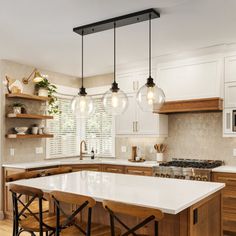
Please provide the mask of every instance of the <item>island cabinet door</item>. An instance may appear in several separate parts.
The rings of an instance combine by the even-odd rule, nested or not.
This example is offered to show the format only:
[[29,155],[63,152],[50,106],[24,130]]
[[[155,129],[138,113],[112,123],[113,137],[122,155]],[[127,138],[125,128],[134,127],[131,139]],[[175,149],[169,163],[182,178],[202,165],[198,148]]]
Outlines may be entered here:
[[232,173],[214,173],[213,176],[213,181],[217,182],[221,182],[226,184],[226,186],[222,192],[222,211],[223,225],[223,229],[226,234],[232,235],[236,235],[236,174]]
[[189,228],[189,236],[223,236],[221,210],[221,193],[220,191],[204,199],[198,203],[190,207],[189,212],[190,227]]

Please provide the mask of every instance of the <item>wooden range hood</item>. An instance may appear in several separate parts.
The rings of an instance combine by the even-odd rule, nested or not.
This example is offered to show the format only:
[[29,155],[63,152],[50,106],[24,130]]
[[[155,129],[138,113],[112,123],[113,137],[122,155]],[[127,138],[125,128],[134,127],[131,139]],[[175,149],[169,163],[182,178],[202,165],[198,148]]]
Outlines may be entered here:
[[179,113],[189,112],[216,111],[222,111],[223,109],[223,99],[218,97],[213,97],[215,98],[209,98],[193,99],[187,100],[169,101],[164,103],[164,104],[159,111],[154,105],[154,113],[164,114]]

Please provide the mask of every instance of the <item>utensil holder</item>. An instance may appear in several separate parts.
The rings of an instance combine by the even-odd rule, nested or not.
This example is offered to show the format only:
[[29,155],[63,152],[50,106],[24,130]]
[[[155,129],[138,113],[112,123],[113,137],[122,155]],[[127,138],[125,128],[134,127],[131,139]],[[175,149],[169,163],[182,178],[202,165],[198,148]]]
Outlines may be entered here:
[[163,153],[156,153],[156,161],[158,162],[162,162],[163,160]]

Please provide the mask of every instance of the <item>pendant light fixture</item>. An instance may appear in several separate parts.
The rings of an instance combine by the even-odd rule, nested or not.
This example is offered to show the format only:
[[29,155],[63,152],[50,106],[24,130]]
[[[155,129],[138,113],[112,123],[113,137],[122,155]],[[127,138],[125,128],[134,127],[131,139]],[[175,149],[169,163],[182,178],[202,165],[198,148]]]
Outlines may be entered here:
[[136,99],[138,104],[142,111],[151,112],[153,111],[153,106],[155,103],[155,108],[158,109],[160,109],[164,103],[165,101],[165,95],[162,89],[157,86],[154,82],[152,77],[151,76],[151,66],[152,68],[151,61],[151,22],[152,18],[150,13],[149,16],[149,76],[147,79],[147,83],[140,88],[136,96]]
[[84,75],[83,71],[84,63],[84,50],[83,39],[84,35],[82,31],[81,37],[82,35],[82,46],[81,44],[82,50],[82,55],[81,66],[82,74],[81,78],[82,82],[82,85],[78,94],[78,95],[73,98],[71,105],[72,111],[81,118],[86,117],[92,114],[93,110],[93,101],[91,97],[92,96],[87,95],[86,88],[85,89],[83,84],[84,80]]
[[119,115],[123,113],[127,107],[128,105],[128,99],[126,94],[118,87],[118,83],[116,81],[116,24],[114,21],[114,74],[113,76],[114,80],[110,89],[104,94],[103,99],[103,104],[105,111],[109,114],[115,115]]

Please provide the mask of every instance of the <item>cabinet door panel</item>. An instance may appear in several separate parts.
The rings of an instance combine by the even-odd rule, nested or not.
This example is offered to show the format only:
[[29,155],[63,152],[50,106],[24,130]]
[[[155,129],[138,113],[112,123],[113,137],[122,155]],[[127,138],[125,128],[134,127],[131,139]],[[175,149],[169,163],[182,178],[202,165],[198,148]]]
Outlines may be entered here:
[[129,73],[119,74],[117,74],[117,78],[116,79],[120,89],[126,93],[131,93],[135,91],[137,86],[134,79],[134,74],[130,72]]
[[222,86],[223,82],[222,77],[222,61],[215,59],[211,60],[200,60],[193,62],[177,62],[173,64],[162,66],[158,69],[157,76],[157,81],[159,85],[163,90],[166,96],[166,99],[170,101],[179,100],[192,99],[196,98],[217,97],[222,97]]
[[136,102],[133,95],[128,95],[128,106],[124,113],[116,117],[116,125],[115,123],[116,129],[116,135],[133,134],[134,132],[134,128],[135,124],[134,123],[136,119],[136,106],[135,102]]
[[232,109],[224,109],[223,116],[223,125],[224,133],[227,134],[231,134],[233,133],[232,124],[233,124],[232,117]]
[[231,56],[233,57],[229,57],[225,58],[225,82],[233,82],[235,81],[236,83],[236,56]]
[[138,134],[142,135],[152,135],[167,136],[168,134],[168,117],[169,116],[165,115],[156,114],[148,112],[143,112],[137,105],[137,126]]
[[231,82],[233,83],[226,83],[225,86],[225,108],[235,108],[236,106],[236,82]]

